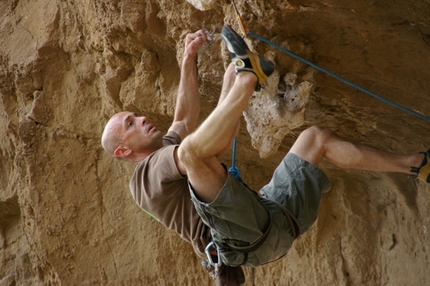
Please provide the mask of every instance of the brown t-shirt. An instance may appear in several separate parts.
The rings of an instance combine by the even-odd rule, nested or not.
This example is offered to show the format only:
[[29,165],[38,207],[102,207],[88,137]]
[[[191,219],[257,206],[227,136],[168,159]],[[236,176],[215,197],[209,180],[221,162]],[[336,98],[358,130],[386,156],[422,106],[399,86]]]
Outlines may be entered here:
[[163,138],[164,147],[156,151],[140,162],[137,165],[130,183],[130,187],[132,195],[138,205],[156,219],[168,228],[174,230],[185,240],[191,243],[198,255],[202,256],[207,243],[208,228],[204,224],[196,211],[191,199],[189,191],[187,177],[180,174],[177,168],[174,158],[174,151],[181,142],[179,135],[171,131]]

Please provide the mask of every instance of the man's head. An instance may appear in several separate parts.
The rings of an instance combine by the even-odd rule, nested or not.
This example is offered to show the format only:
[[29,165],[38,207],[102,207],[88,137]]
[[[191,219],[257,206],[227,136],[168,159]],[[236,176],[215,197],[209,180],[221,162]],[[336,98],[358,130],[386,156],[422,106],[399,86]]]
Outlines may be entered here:
[[162,141],[162,133],[152,125],[148,123],[146,117],[137,115],[136,113],[128,112],[121,112],[114,115],[107,123],[104,130],[101,141],[102,145],[106,152],[118,159],[129,161],[137,162],[143,159],[150,154],[163,146]]

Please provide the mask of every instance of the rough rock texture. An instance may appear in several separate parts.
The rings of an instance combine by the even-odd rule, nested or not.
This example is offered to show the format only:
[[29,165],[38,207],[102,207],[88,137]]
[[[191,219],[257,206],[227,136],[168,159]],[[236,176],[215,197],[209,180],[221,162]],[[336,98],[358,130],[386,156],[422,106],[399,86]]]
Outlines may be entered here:
[[[134,166],[115,161],[104,153],[99,142],[104,124],[111,115],[122,110],[130,110],[145,114],[161,129],[167,129],[172,119],[185,33],[205,28],[217,36],[224,22],[238,27],[230,1],[132,0],[77,1],[72,0],[4,0],[0,5],[0,285],[208,285],[212,283],[189,245],[154,221],[135,205],[128,190],[128,180]],[[255,270],[255,285],[429,285],[430,251],[430,188],[403,175],[342,170],[324,161],[321,166],[332,180],[332,191],[324,195],[317,224],[298,240],[285,258]],[[236,0],[247,29],[361,86],[429,117],[430,104],[427,100],[430,92],[430,6],[428,1],[276,0]],[[394,152],[405,153],[423,151],[430,146],[429,123],[375,99],[295,60],[258,40],[248,38],[250,47],[274,60],[278,71],[263,92],[252,99],[238,141],[238,165],[244,178],[253,189],[258,189],[268,181],[273,170],[302,130],[314,124],[325,126],[346,137]],[[199,63],[202,100],[202,120],[216,104],[228,55],[218,36],[216,41],[201,49]],[[223,160],[229,164],[228,154]]]

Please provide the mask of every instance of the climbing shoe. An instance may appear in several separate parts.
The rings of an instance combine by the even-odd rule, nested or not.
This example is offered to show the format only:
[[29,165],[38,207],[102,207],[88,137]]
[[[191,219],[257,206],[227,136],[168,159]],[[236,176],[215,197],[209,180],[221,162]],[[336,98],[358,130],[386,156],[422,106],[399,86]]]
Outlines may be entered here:
[[423,160],[420,166],[418,167],[410,167],[410,172],[414,173],[416,174],[412,177],[417,178],[423,181],[423,182],[430,183],[430,149],[425,152],[421,152],[418,154],[423,154],[424,156]]
[[224,25],[222,29],[221,35],[226,44],[227,48],[230,52],[235,69],[237,73],[244,71],[252,72],[256,75],[258,79],[258,83],[256,89],[259,90],[261,86],[274,71],[275,68],[273,63],[265,58],[257,54],[251,52],[242,37],[235,32],[229,25]]

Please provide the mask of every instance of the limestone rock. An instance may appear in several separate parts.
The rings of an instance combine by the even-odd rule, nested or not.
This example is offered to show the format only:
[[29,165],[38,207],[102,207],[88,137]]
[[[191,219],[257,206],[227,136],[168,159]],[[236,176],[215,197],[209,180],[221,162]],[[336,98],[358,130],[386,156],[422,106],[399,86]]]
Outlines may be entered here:
[[211,9],[216,5],[217,1],[218,0],[187,0],[187,2],[188,2],[194,6],[196,8],[202,11],[210,10]]
[[[198,61],[203,120],[216,106],[229,56],[219,36],[222,25],[227,22],[238,31],[236,15],[229,1],[135,0],[69,1],[51,0],[19,1],[0,1],[0,285],[208,285],[212,283],[190,246],[144,213],[134,204],[128,189],[128,181],[135,166],[115,161],[101,150],[100,136],[107,119],[117,111],[128,110],[145,114],[161,130],[167,130],[173,118],[184,40],[186,33],[204,29],[214,34],[215,40],[200,51]],[[320,165],[330,178],[334,187],[323,198],[317,223],[295,242],[290,252],[279,261],[257,268],[255,272],[255,285],[429,285],[430,217],[430,188],[403,175],[342,170],[324,161]],[[247,29],[377,94],[429,117],[430,39],[429,4],[423,0],[399,1],[266,1],[236,1]],[[281,53],[269,45],[248,37],[247,41],[252,50],[265,55],[275,62],[277,70],[261,93],[255,93],[244,115],[245,121],[238,138],[237,163],[243,177],[250,187],[257,190],[270,180],[272,172],[302,130],[316,124],[329,128],[350,139],[397,153],[412,153],[429,149],[429,123],[356,90]],[[220,159],[229,166],[229,155]]]

